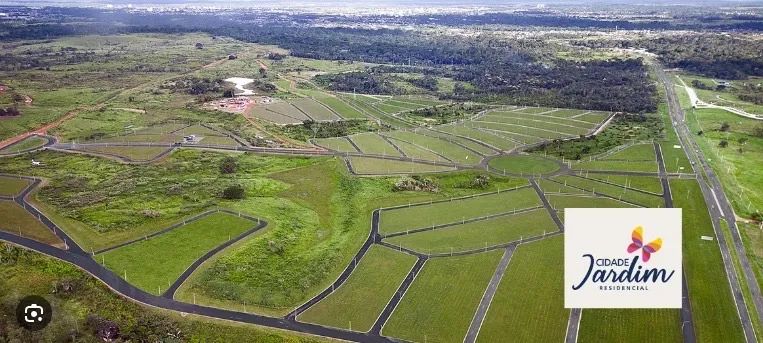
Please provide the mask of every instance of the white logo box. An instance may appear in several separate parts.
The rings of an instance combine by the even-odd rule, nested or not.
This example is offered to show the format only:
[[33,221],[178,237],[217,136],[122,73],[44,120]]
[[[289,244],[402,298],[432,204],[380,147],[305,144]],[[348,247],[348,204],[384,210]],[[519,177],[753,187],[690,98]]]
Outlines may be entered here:
[[[565,308],[682,308],[682,211],[677,208],[566,208],[565,213],[564,276]],[[642,261],[642,248],[628,254],[627,250],[632,241],[633,230],[639,226],[643,228],[643,246],[659,238],[663,241],[658,251],[651,254],[647,262]],[[609,277],[606,281],[594,282],[594,277],[603,275],[599,270]],[[593,270],[589,273],[591,258],[583,255],[592,255],[594,260]],[[622,278],[624,282],[612,282],[612,275]],[[599,266],[612,262],[617,265],[611,266]],[[633,264],[633,257],[638,257],[637,263]],[[619,264],[631,263],[632,267]],[[583,279],[588,280],[580,285]]]

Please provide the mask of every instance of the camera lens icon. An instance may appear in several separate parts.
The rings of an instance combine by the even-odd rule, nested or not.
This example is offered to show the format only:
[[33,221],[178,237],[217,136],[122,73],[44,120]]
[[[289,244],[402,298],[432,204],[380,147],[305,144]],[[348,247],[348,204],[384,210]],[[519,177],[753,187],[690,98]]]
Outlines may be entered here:
[[46,327],[50,322],[52,318],[52,309],[49,303],[43,297],[32,295],[22,299],[17,306],[16,311],[17,320],[19,325],[30,331],[37,331]]

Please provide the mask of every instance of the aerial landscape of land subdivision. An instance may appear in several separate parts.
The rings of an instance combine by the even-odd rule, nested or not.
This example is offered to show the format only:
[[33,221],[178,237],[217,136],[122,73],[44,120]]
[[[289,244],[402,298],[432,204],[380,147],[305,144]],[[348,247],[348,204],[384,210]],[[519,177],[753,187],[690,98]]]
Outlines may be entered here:
[[[94,1],[0,1],[0,342],[763,342],[763,3],[754,1],[610,2],[395,1],[330,3],[268,2],[114,2]],[[681,208],[681,308],[564,308],[565,211],[571,208]],[[44,325],[21,320],[19,309],[27,316],[48,315]],[[646,247],[634,230],[633,244],[649,258]],[[25,296],[44,298],[24,308]]]

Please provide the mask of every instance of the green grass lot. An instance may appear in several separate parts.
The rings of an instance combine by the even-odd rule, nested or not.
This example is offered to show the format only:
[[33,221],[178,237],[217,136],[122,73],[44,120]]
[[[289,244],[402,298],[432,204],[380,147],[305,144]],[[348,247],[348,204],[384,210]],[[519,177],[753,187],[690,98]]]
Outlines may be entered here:
[[[571,118],[577,116],[579,116],[585,113],[590,112],[585,110],[569,109],[557,109],[552,112],[544,114],[544,115],[552,117],[567,118]],[[526,109],[522,110],[518,112],[526,113]]]
[[[79,341],[91,342],[102,341],[88,327],[87,320],[90,315],[113,321],[120,329],[120,340],[129,341],[179,340],[193,342],[239,342],[246,341],[269,342],[329,342],[316,337],[255,326],[171,312],[140,305],[114,293],[99,281],[72,265],[49,257],[0,242],[0,259],[7,262],[0,264],[0,303],[15,304],[27,294],[40,294],[50,302],[55,313],[45,330],[30,332],[21,328],[15,318],[15,306],[0,306],[0,324],[4,327],[3,338],[15,342],[52,342],[69,340],[74,333]],[[62,290],[64,284],[75,285],[71,291]],[[167,333],[179,333],[180,337],[171,338]],[[54,287],[59,290],[53,292]]]
[[547,139],[552,139],[576,136],[572,134],[562,133],[550,130],[527,126],[523,124],[517,124],[499,123],[486,121],[481,118],[473,122],[476,127],[511,133],[528,136],[529,138],[536,137],[536,141]]
[[425,342],[457,342],[462,341],[487,285],[493,274],[503,252],[499,250],[491,252],[450,258],[439,258],[428,260],[383,328],[382,335],[410,341]]
[[676,148],[675,146],[681,146],[676,142],[661,142],[660,145],[662,150],[663,158],[667,172],[674,173],[692,173],[693,171],[691,164],[682,148]]
[[[515,111],[516,113],[535,114],[545,113],[549,115],[554,115],[555,110],[554,108],[540,107],[524,107],[526,108],[522,108]],[[580,113],[584,112],[586,112],[581,110]]]
[[527,187],[522,189],[501,191],[500,193],[450,201],[382,211],[380,219],[380,232],[386,234],[427,227],[434,225],[459,222],[464,219],[474,218],[492,214],[510,212],[514,210],[539,206],[540,200],[532,188]]
[[384,247],[374,245],[359,262],[358,266],[347,281],[326,298],[298,316],[297,320],[328,326],[363,332],[369,331],[389,300],[393,296],[400,284],[416,262],[416,258],[411,255],[400,253]]
[[319,102],[315,100],[308,98],[290,99],[290,103],[297,108],[308,115],[311,118],[316,121],[333,121],[341,119],[330,109]]
[[575,119],[571,119],[560,117],[552,116],[554,112],[550,114],[528,114],[506,111],[494,111],[485,116],[489,118],[501,119],[502,118],[506,119],[510,118],[515,119],[521,119],[544,122],[545,123],[552,123],[565,126],[571,126],[584,129],[583,133],[595,127],[595,124]]
[[[492,145],[489,143],[487,143],[483,140],[478,140],[481,144],[472,140],[457,136],[453,134],[450,134],[437,131],[427,130],[420,130],[416,133],[423,135],[444,139],[449,141],[454,142],[467,147],[474,151],[486,156],[489,155],[493,155],[497,153],[496,150],[488,146],[486,146],[483,144]],[[514,147],[513,142],[508,142],[508,146]],[[447,126],[440,126],[436,128],[439,130]]]
[[682,180],[672,179],[670,183],[674,198],[674,206],[683,209],[683,251],[684,257],[683,266],[688,285],[696,336],[698,341],[711,341],[740,342],[745,340],[738,315],[729,286],[717,240],[710,241],[702,240],[701,236],[715,237],[707,208],[696,180]]
[[390,174],[413,173],[425,173],[451,171],[456,169],[449,166],[441,166],[424,164],[404,161],[389,160],[364,157],[350,157],[350,162],[355,172],[362,175],[377,175]]
[[386,242],[424,253],[440,253],[455,252],[486,247],[541,235],[545,233],[557,231],[557,227],[545,209],[541,208],[529,212],[503,216],[491,219],[406,235],[398,236],[385,239]]
[[536,128],[553,131],[563,134],[574,135],[580,135],[585,134],[589,131],[588,129],[579,127],[571,124],[548,121],[544,120],[540,115],[526,115],[526,117],[520,117],[496,115],[492,115],[481,116],[480,121],[501,123],[517,125]]
[[129,146],[90,146],[80,149],[87,152],[101,153],[123,157],[135,161],[145,161],[150,160],[167,150],[167,147],[161,147]]
[[555,195],[551,194],[547,196],[548,200],[554,209],[556,209],[562,219],[565,208],[624,208],[635,207],[633,205],[609,198],[601,197],[584,196],[564,195]]
[[0,176],[0,196],[14,196],[18,194],[22,191],[28,186],[30,182],[26,179],[22,179],[9,176]]
[[127,278],[128,282],[150,293],[157,295],[166,290],[194,261],[202,256],[208,251],[254,227],[256,222],[227,213],[219,212],[186,224],[163,234],[150,239],[141,241],[94,256],[97,261],[105,261],[105,265],[116,274]]
[[52,245],[63,245],[63,242],[59,239],[47,227],[17,204],[11,201],[0,200],[0,217],[4,219],[0,225],[0,230],[16,234],[20,234],[24,237]]
[[539,186],[544,193],[545,194],[552,193],[575,194],[586,195],[587,193],[585,191],[558,183],[545,178],[541,178],[536,180]]
[[368,118],[364,115],[362,113],[339,98],[334,96],[326,96],[315,99],[328,107],[343,118],[346,119],[364,119]]
[[434,151],[455,162],[462,164],[477,164],[481,159],[480,155],[472,151],[443,139],[442,139],[407,131],[392,131],[394,132],[385,133],[385,135],[409,142],[410,143]]
[[363,153],[390,156],[400,156],[400,155],[396,148],[375,133],[364,133],[355,135],[349,137],[360,149]]
[[408,157],[413,159],[430,161],[449,162],[445,158],[431,151],[416,145],[397,139],[391,138],[390,140]]
[[658,169],[656,161],[624,161],[600,160],[584,161],[586,160],[580,162],[571,164],[573,169],[582,170],[592,170],[615,171],[629,171],[652,172],[657,173]]
[[592,173],[587,176],[587,178],[594,179],[627,187],[641,190],[657,194],[662,194],[663,192],[662,185],[659,178],[646,176],[613,175],[601,174],[596,174]]
[[654,207],[652,208],[665,207],[663,197],[648,194],[618,186],[612,185],[597,181],[575,176],[559,176],[551,179],[568,186],[580,188],[586,191],[599,193],[607,195],[617,199],[634,203],[644,207]]
[[639,342],[682,342],[680,311],[676,309],[584,309],[582,315],[578,335],[578,342]]
[[33,135],[22,140],[12,145],[6,147],[0,150],[0,154],[11,154],[21,152],[27,150],[39,148],[47,143],[47,139],[43,138],[39,136]]
[[601,158],[601,160],[614,160],[637,161],[656,161],[656,157],[653,144],[639,144],[638,145],[634,145],[612,154]]
[[[536,242],[519,245],[511,258],[509,266],[500,283],[476,340],[480,342],[559,342],[564,340],[570,310],[564,308],[563,295],[563,236],[556,236]],[[605,326],[609,323],[601,323]]]
[[[436,127],[438,130],[455,135],[467,137],[477,140],[500,150],[511,150],[524,140],[513,141],[488,131],[479,130],[462,124],[456,124],[454,125],[444,125]],[[494,152],[492,151],[486,151],[482,153],[493,154]]]
[[552,173],[559,170],[559,165],[556,161],[533,155],[514,155],[495,158],[489,161],[489,166],[505,173],[532,175]]
[[325,148],[342,152],[359,152],[345,137],[335,137],[331,138],[315,139],[316,144],[320,146]]

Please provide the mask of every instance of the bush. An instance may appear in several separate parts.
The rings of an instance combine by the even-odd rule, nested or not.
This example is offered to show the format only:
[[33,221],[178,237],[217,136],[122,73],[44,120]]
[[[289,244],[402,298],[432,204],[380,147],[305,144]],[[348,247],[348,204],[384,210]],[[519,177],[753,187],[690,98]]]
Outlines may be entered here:
[[220,172],[224,174],[231,174],[236,172],[237,164],[236,159],[232,157],[225,157],[222,161],[220,165]]
[[724,140],[721,140],[718,145],[718,146],[722,148],[726,148],[728,145],[728,141]]
[[721,124],[720,131],[726,132],[729,131],[730,127],[730,124],[728,122],[724,122]]
[[245,195],[245,190],[242,185],[235,184],[237,185],[232,185],[226,188],[223,192],[222,197],[225,199],[243,199]]
[[759,125],[754,128],[753,129],[753,135],[757,137],[763,138],[763,125]]

